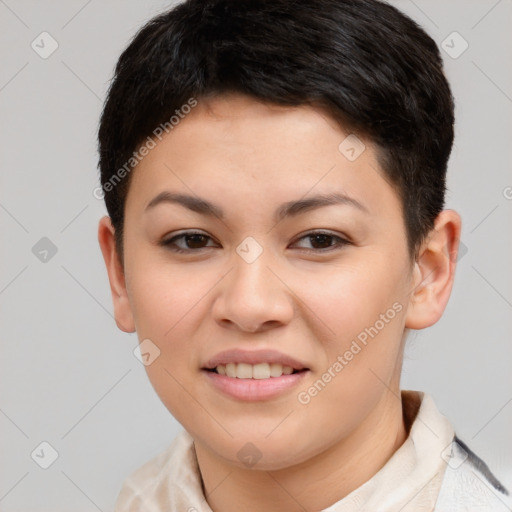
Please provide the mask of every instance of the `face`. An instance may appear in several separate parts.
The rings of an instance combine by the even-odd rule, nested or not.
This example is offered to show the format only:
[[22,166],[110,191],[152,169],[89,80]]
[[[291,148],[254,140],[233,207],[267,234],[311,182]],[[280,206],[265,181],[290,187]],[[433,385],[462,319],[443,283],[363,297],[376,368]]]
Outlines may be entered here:
[[[368,140],[355,141],[321,110],[306,106],[289,108],[266,105],[242,96],[226,96],[202,101],[140,162],[133,174],[125,210],[124,266],[129,314],[140,340],[151,340],[161,353],[146,369],[153,386],[167,408],[192,436],[212,453],[234,464],[242,464],[240,449],[250,442],[262,456],[259,467],[280,469],[309,459],[354,434],[380,404],[389,386],[397,389],[408,300],[413,284],[400,199],[380,171],[375,149]],[[219,373],[210,370],[220,362]]]

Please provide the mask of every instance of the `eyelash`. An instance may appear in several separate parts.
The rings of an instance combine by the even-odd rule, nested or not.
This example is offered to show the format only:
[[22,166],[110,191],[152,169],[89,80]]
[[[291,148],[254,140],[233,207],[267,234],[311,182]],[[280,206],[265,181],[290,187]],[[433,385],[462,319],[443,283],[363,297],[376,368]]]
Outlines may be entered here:
[[[212,248],[210,247],[202,247],[198,249],[182,249],[176,246],[175,242],[180,239],[184,239],[191,236],[198,235],[205,237],[211,241],[211,237],[202,232],[194,231],[187,231],[160,242],[161,245],[176,253],[186,253],[201,252],[205,249]],[[338,250],[351,243],[350,241],[337,235],[328,232],[320,231],[312,231],[303,235],[296,240],[297,241],[307,238],[322,235],[339,241],[338,243],[327,248],[319,249],[301,249],[309,252],[322,253]]]

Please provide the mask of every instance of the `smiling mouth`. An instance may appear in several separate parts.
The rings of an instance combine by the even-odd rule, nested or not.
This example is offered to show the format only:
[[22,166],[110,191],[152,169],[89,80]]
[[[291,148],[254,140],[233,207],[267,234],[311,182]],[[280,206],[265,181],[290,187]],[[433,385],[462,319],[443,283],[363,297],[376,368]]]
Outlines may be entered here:
[[294,369],[290,366],[283,365],[278,363],[261,363],[252,365],[247,363],[229,363],[224,365],[222,364],[217,365],[215,368],[205,369],[207,371],[219,374],[225,376],[238,379],[262,379],[277,378],[285,375],[289,375],[303,372],[308,370],[307,368],[301,369]]

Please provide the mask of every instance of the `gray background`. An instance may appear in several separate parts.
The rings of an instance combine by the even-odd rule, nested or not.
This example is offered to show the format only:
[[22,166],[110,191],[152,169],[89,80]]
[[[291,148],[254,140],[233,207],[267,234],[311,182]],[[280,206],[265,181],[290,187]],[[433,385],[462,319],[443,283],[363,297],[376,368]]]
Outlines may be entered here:
[[[116,330],[107,278],[96,237],[97,221],[105,212],[103,204],[92,196],[97,183],[96,126],[112,70],[118,55],[141,24],[171,4],[159,0],[71,1],[0,0],[0,38],[2,60],[0,68],[1,169],[0,216],[2,238],[0,268],[0,320],[2,327],[0,426],[0,511],[111,511],[124,477],[167,446],[180,428],[157,398],[141,365],[132,353],[138,338]],[[510,35],[512,8],[511,0],[415,0],[393,2],[420,23],[440,45],[455,30],[469,43],[469,48],[456,59],[442,51],[457,103],[456,143],[450,164],[447,207],[457,209],[463,217],[463,243],[467,251],[460,259],[453,295],[443,318],[435,327],[413,334],[408,341],[402,387],[424,390],[432,394],[439,408],[452,420],[460,436],[508,483],[512,482],[512,444],[511,243],[512,177],[509,157],[512,136],[512,39]],[[30,456],[43,440],[51,444],[60,456],[47,470],[41,468]],[[42,31],[48,31],[60,46],[45,60],[30,45]],[[46,236],[58,250],[41,261],[48,241],[38,242]],[[452,36],[446,41],[458,52],[463,41]],[[51,452],[39,449],[41,462]]]

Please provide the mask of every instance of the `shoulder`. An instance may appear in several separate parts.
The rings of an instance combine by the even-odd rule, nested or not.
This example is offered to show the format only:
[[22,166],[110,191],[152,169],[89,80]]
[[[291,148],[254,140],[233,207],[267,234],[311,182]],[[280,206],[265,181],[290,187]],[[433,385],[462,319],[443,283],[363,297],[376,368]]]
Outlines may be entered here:
[[186,431],[182,431],[165,450],[132,473],[124,482],[116,502],[115,512],[160,512],[164,510],[177,510],[171,507],[184,500],[189,502],[190,497],[197,493],[197,488],[190,484],[187,489],[183,487],[182,480],[186,480],[189,484],[195,480],[196,470],[194,464],[194,453],[193,440]]
[[486,463],[471,450],[465,443],[455,436],[452,442],[442,454],[447,464],[442,484],[436,505],[435,512],[471,512],[476,511],[487,512],[503,510],[509,510],[512,506],[512,501],[509,491],[496,477],[491,471]]

